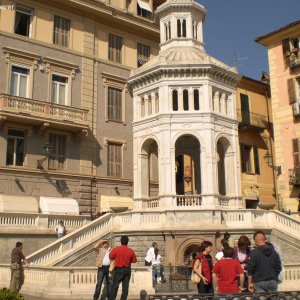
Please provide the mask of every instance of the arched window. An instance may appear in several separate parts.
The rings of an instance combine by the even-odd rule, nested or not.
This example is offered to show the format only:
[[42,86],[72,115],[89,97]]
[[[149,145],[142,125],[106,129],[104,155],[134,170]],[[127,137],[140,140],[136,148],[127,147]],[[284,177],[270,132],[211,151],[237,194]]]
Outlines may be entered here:
[[199,95],[199,91],[200,90],[196,89],[194,91],[194,110],[200,110]]
[[193,24],[193,38],[197,39],[197,32],[198,26],[197,22],[194,21]]
[[148,100],[148,115],[151,115],[152,113],[152,102],[151,95],[149,95]]
[[186,19],[182,20],[182,37],[186,37],[186,20],[184,20]]
[[143,97],[141,100],[141,117],[144,117],[145,115],[145,101]]
[[181,37],[182,34],[181,29],[181,20],[178,19],[177,22],[177,37]]
[[155,93],[155,113],[158,113],[159,111],[159,97],[158,93]]
[[188,90],[184,90],[183,93],[183,107],[184,111],[188,111],[189,109],[189,101],[188,94]]
[[168,35],[169,38],[167,39],[171,39],[171,23],[169,20],[168,25],[169,37]]
[[177,90],[173,90],[172,95],[172,103],[173,111],[178,111],[178,94]]
[[168,25],[166,24],[164,24],[165,32],[165,40],[168,41]]

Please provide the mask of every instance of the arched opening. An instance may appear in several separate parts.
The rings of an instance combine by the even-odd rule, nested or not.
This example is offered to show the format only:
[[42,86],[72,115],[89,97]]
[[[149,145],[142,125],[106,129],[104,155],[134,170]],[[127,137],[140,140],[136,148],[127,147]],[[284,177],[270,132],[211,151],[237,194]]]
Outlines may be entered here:
[[195,89],[194,92],[194,110],[198,110],[196,111],[200,110],[199,95],[199,90]]
[[182,22],[182,37],[186,37],[186,21],[185,18]]
[[148,115],[151,115],[152,113],[152,99],[151,95],[149,95],[148,100]]
[[173,111],[178,111],[178,94],[177,90],[173,90],[172,95],[172,105]]
[[158,113],[159,111],[159,94],[157,93],[155,93],[155,113]]
[[158,158],[158,145],[154,139],[150,139],[144,142],[142,147],[141,160],[142,160],[141,165],[141,195],[145,197],[156,197],[159,192],[159,181]]
[[177,37],[181,37],[181,20],[178,19],[177,22]]
[[231,148],[230,142],[225,138],[223,137],[218,140],[217,145],[217,151],[216,155],[217,161],[218,186],[220,195],[229,195],[232,190],[234,184],[235,178],[234,179],[235,174],[233,166],[234,166],[234,157]]
[[175,156],[176,161],[175,162],[176,170],[175,168],[176,184],[176,195],[196,195],[201,194],[201,183],[200,160],[200,143],[194,136],[190,135],[184,135],[179,138],[176,142],[175,147],[176,147]]
[[189,103],[188,90],[184,90],[183,93],[183,107],[184,111],[188,111],[189,109]]
[[141,100],[141,117],[143,118],[145,115],[145,101],[143,97]]

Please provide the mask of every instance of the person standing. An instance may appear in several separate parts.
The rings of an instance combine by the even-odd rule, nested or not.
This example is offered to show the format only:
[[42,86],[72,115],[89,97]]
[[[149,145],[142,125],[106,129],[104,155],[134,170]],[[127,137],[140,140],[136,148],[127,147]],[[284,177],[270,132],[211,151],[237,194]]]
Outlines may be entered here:
[[[213,263],[212,258],[210,254],[212,249],[213,244],[209,241],[204,241],[201,245],[193,267],[193,271],[201,278],[201,281],[197,284],[198,292],[199,294],[204,293],[213,293],[214,291],[212,281],[212,275]],[[199,266],[201,263],[201,273],[199,273]]]
[[153,281],[156,283],[160,283],[162,282],[162,278],[161,261],[161,254],[160,256],[158,248],[155,248],[154,253],[154,259],[152,260],[153,276]]
[[110,295],[110,285],[109,274],[111,262],[109,258],[109,254],[111,250],[108,240],[101,240],[95,244],[93,248],[98,254],[96,261],[96,265],[98,268],[97,278],[97,282],[94,295],[93,298],[94,300],[98,300],[98,299],[100,295],[102,284],[105,277],[107,291],[106,295],[108,299]]
[[[235,259],[233,259],[234,253],[234,249],[230,247],[225,247],[223,250],[224,257],[215,264],[212,271],[212,275],[215,291],[219,294],[241,293],[243,291],[244,281],[244,272],[239,262]],[[238,285],[238,277],[239,279],[240,285]]]
[[267,243],[265,235],[262,231],[255,232],[253,237],[255,244],[257,247],[251,252],[249,261],[247,265],[248,277],[248,290],[251,292],[257,291],[258,292],[276,292],[278,288],[278,277],[281,271],[281,261],[279,255],[272,244]]
[[27,261],[25,257],[22,252],[23,246],[22,242],[17,242],[11,253],[11,273],[10,290],[19,293],[19,292],[21,288],[24,283],[25,278],[24,273],[23,264],[27,264]]
[[60,220],[58,225],[57,225],[55,229],[57,234],[58,239],[59,238],[62,238],[66,233],[66,229],[64,225],[64,222],[61,220]]
[[109,257],[112,260],[114,260],[114,270],[113,281],[111,291],[111,295],[110,300],[115,300],[117,295],[119,286],[122,281],[122,291],[121,300],[126,300],[128,295],[129,284],[131,276],[131,263],[136,263],[137,261],[136,254],[132,249],[128,247],[129,238],[125,235],[120,238],[121,246],[115,248],[110,252]]
[[157,249],[157,243],[155,242],[153,242],[152,245],[147,251],[145,259],[145,266],[151,266],[152,264],[152,262],[155,256],[155,249]]

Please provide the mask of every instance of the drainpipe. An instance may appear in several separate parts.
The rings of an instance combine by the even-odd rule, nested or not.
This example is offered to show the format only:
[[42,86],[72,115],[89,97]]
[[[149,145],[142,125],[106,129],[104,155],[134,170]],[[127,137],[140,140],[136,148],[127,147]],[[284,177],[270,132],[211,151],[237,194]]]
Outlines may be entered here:
[[[272,145],[272,140],[273,132],[270,123],[270,114],[268,100],[269,100],[268,95],[269,91],[270,93],[270,83],[269,85],[269,89],[267,92],[266,90],[265,96],[267,111],[267,116],[269,135],[269,139],[270,151],[272,159],[272,166],[275,166],[274,165],[274,153]],[[280,211],[280,207],[279,198],[277,181],[275,171],[276,170],[272,167],[272,175],[273,179],[274,191],[275,197],[277,201],[278,211]]]

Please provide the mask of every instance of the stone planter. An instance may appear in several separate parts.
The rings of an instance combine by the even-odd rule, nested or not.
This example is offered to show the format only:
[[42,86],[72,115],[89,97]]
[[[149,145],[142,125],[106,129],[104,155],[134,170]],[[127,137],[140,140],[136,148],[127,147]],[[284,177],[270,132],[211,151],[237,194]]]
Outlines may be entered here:
[[277,205],[274,203],[259,203],[258,206],[260,209],[268,210],[275,209],[273,208]]

